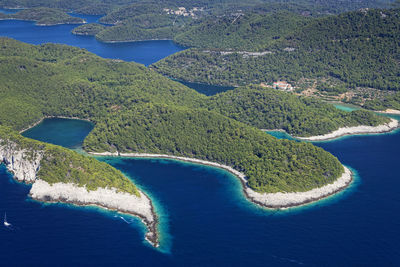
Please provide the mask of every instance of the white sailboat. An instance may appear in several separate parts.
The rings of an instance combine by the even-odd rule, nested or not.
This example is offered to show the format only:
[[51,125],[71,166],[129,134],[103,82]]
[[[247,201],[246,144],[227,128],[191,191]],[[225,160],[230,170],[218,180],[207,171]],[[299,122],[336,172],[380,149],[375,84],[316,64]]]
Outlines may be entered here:
[[6,212],[4,218],[4,226],[8,227],[12,225],[11,224],[7,222],[6,216]]

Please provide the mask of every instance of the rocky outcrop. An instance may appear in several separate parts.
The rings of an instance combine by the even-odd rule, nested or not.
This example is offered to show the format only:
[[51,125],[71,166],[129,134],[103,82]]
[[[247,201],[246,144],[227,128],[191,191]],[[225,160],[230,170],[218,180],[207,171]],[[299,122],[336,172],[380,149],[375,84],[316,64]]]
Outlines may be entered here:
[[348,135],[365,134],[372,134],[385,133],[390,132],[398,128],[399,128],[399,121],[394,119],[391,119],[391,121],[387,123],[381,125],[375,126],[362,126],[346,127],[340,128],[337,130],[333,132],[323,135],[307,137],[294,137],[301,140],[314,141],[321,141],[333,139],[344,136]]
[[33,183],[35,180],[40,167],[40,163],[43,156],[44,152],[39,150],[29,150],[20,148],[20,146],[14,143],[10,142],[0,146],[0,157],[1,161],[5,164],[8,170],[13,173],[15,178],[19,181],[29,183]]
[[30,190],[30,196],[34,199],[46,202],[57,202],[70,203],[78,205],[93,205],[108,209],[115,210],[137,216],[142,219],[144,223],[148,226],[149,230],[145,237],[153,246],[158,246],[157,234],[156,230],[157,218],[153,211],[151,200],[143,193],[139,191],[141,197],[123,192],[119,192],[114,188],[99,188],[96,190],[89,191],[84,187],[80,187],[71,183],[58,183],[50,184],[40,179],[37,179]]
[[154,211],[151,201],[143,192],[139,191],[140,196],[118,191],[114,188],[100,188],[90,191],[83,187],[70,183],[58,183],[50,184],[38,177],[41,161],[46,153],[42,150],[26,149],[15,143],[10,141],[5,141],[0,139],[0,157],[1,161],[14,176],[18,181],[33,184],[29,194],[34,199],[45,202],[58,202],[69,203],[79,205],[95,205],[107,209],[115,210],[124,213],[130,214],[139,217],[145,224],[149,230],[146,234],[146,239],[154,246],[158,246],[157,217]]

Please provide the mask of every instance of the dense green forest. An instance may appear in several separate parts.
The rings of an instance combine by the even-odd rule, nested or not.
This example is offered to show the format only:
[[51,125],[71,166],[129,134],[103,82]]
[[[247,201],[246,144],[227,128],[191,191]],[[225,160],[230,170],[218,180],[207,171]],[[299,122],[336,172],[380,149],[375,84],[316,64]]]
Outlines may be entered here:
[[72,183],[79,186],[84,186],[89,190],[95,190],[98,188],[115,188],[120,191],[140,196],[138,191],[134,184],[119,171],[107,164],[99,161],[91,157],[85,156],[78,153],[62,147],[49,144],[23,137],[17,132],[6,126],[0,126],[0,146],[5,146],[12,145],[15,150],[24,150],[27,157],[33,156],[37,153],[43,152],[43,158],[41,159],[39,171],[37,177],[51,184],[59,182],[68,183]]
[[[328,153],[312,145],[289,141],[278,140],[255,128],[217,113],[217,109],[208,111],[203,105],[212,105],[215,101],[138,64],[100,58],[84,50],[63,45],[48,44],[37,46],[25,44],[6,38],[0,38],[0,124],[7,125],[19,130],[45,116],[65,116],[89,119],[95,123],[95,128],[85,141],[85,147],[92,151],[109,151],[156,152],[174,155],[186,155],[232,165],[245,173],[250,180],[252,188],[261,192],[292,191],[305,190],[331,182],[338,177],[343,170],[338,160]],[[327,110],[321,109],[321,115]]]
[[3,19],[13,19],[24,20],[35,21],[39,25],[45,25],[47,26],[59,24],[79,24],[84,23],[84,20],[80,18],[70,16],[61,9],[50,8],[40,7],[38,8],[33,8],[21,10],[14,14],[10,14],[4,15]]
[[297,136],[305,136],[320,135],[337,130],[337,126],[346,127],[361,125],[369,125],[374,126],[388,122],[388,118],[376,116],[371,112],[360,110],[351,112],[347,112],[336,109],[333,105],[325,103],[315,98],[300,97],[273,89],[256,86],[248,86],[218,94],[203,102],[200,106],[211,111],[215,111],[226,116],[253,126],[260,129],[282,129],[291,134]]
[[[244,88],[226,92],[213,97],[207,97],[188,88],[179,83],[172,81],[138,64],[118,61],[102,59],[84,50],[63,45],[48,44],[39,46],[24,44],[10,39],[2,38],[0,42],[0,70],[1,78],[0,91],[3,109],[0,115],[0,123],[11,125],[19,130],[37,121],[44,116],[55,115],[96,119],[116,110],[127,108],[135,104],[149,102],[217,110],[227,116],[237,119],[242,116],[241,121],[259,128],[274,128],[281,123],[281,119],[260,114],[269,114],[278,105],[288,106],[283,115],[291,118],[290,124],[293,131],[288,128],[288,132],[294,134],[312,135],[323,134],[357,121],[350,119],[352,113],[343,113],[319,101],[296,97],[279,91],[258,87]],[[244,109],[248,109],[251,102],[259,102],[257,115],[238,116]],[[318,122],[311,117],[330,119],[330,128],[322,128],[311,125]],[[372,116],[367,120],[357,122],[360,124],[375,124],[378,120],[376,116]],[[306,114],[314,114],[307,117],[308,124],[304,123]],[[218,107],[220,103],[225,105],[228,107]],[[347,119],[340,120],[340,116]],[[232,109],[229,113],[228,106]],[[274,101],[278,104],[273,106]],[[337,117],[336,121],[331,119]]]
[[[287,80],[294,83],[303,78],[317,78],[332,77],[340,80],[349,88],[358,86],[375,88],[385,90],[400,90],[400,68],[399,64],[400,46],[400,21],[399,8],[390,10],[366,10],[319,18],[310,19],[304,26],[298,27],[293,31],[288,31],[286,35],[279,35],[279,42],[264,41],[270,45],[264,49],[270,52],[263,55],[248,55],[241,53],[227,53],[212,49],[213,41],[208,49],[190,49],[170,56],[151,66],[162,74],[182,80],[221,85],[243,85],[251,83],[271,82],[281,79]],[[213,38],[217,31],[203,32],[203,38],[207,40]],[[228,44],[232,41],[229,37],[222,38],[227,41],[222,43]],[[255,48],[251,43],[248,48]]]
[[343,172],[343,168],[335,157],[310,143],[301,143],[276,139],[255,128],[251,128],[243,124],[212,112],[187,108],[162,105],[154,105],[150,103],[132,106],[127,112],[117,112],[111,114],[98,124],[85,140],[84,149],[90,151],[107,151],[159,153],[203,159],[228,165],[244,173],[248,178],[249,185],[255,190],[262,192],[277,192],[306,191],[334,181]]
[[[165,1],[163,2],[141,1],[115,9],[100,19],[100,22],[114,25],[97,34],[96,39],[107,42],[116,41],[162,39],[171,39],[183,45],[197,47],[204,47],[260,50],[267,46],[269,42],[276,40],[290,32],[305,20],[305,16],[317,16],[329,13],[338,13],[342,11],[352,10],[358,7],[377,6],[371,0],[355,4],[351,1],[340,4],[334,3],[336,1],[321,1],[317,4],[313,1],[247,1],[243,2],[233,1],[210,2],[204,1],[204,3],[196,2]],[[166,8],[171,10],[178,11],[178,7],[184,7],[185,11],[181,13],[165,12]],[[251,40],[255,41],[254,45]],[[250,12],[250,14],[242,12]]]
[[[230,22],[230,17],[234,19],[244,12],[268,14],[290,11],[303,16],[318,16],[369,7],[387,7],[392,0],[375,0],[345,1],[323,0],[318,1],[308,0],[248,0],[244,1],[234,0],[223,0],[217,1],[203,0],[199,1],[187,0],[165,0],[161,1],[147,0],[118,0],[114,1],[108,0],[89,0],[85,1],[77,0],[0,0],[0,7],[23,8],[34,8],[29,11],[23,11],[20,16],[24,19],[31,18],[37,13],[38,8],[47,8],[46,13],[40,15],[41,24],[49,25],[61,23],[81,23],[65,15],[62,11],[75,13],[105,15],[100,19],[100,23],[112,24],[112,27],[104,28],[100,31],[96,28],[96,36],[98,40],[108,42],[159,39],[173,39],[186,45],[204,47],[204,39],[198,37],[202,27],[217,23],[225,24]],[[255,18],[248,30],[254,25],[258,32],[263,32],[258,36],[262,41],[262,34],[270,36],[265,39],[273,38],[267,30],[262,31],[264,22]],[[291,15],[281,21],[283,31],[296,22]],[[238,38],[244,40],[239,34],[232,34],[229,38]],[[276,24],[270,24],[272,32],[276,30]],[[222,31],[214,29],[214,38]],[[242,33],[246,33],[246,27],[239,27]],[[178,37],[177,35],[187,31],[188,33]],[[266,45],[254,47],[259,50]],[[218,44],[221,37],[213,43]],[[233,25],[232,30],[237,25]]]
[[0,88],[1,102],[0,123],[10,125],[19,130],[37,121],[42,117],[51,115],[87,118],[96,118],[113,110],[132,105],[139,102],[157,102],[188,105],[203,96],[178,83],[161,76],[139,64],[124,62],[117,60],[106,60],[84,50],[64,45],[49,44],[38,46],[28,45],[11,39],[0,38]]
[[136,16],[125,20],[112,27],[107,27],[95,35],[97,39],[104,42],[125,41],[147,40],[160,39],[172,39],[176,34],[182,30],[186,22],[192,19],[186,17],[164,14],[160,12],[160,13],[145,14]]
[[382,110],[391,109],[400,110],[400,92],[396,92],[394,95],[390,95],[385,97],[382,99],[378,99],[366,101],[366,103],[362,106],[365,108],[372,110]]
[[[262,11],[269,10],[287,10],[291,8],[294,10],[305,11],[328,14],[336,13],[368,7],[382,7],[390,5],[394,0],[360,0],[356,1],[346,0],[339,1],[335,0],[247,0],[243,1],[235,0],[168,0],[156,1],[161,5],[166,6],[203,7],[210,9],[214,9],[213,13],[237,10],[258,10]],[[0,7],[5,8],[23,8],[40,7],[59,8],[73,11],[78,13],[87,14],[107,14],[119,8],[123,8],[131,4],[141,2],[141,3],[152,2],[156,2],[151,0],[64,0],[0,0]]]
[[297,28],[303,26],[308,20],[303,16],[283,11],[269,14],[266,15],[254,13],[244,14],[233,14],[229,16],[213,17],[208,18],[203,22],[190,28],[190,29],[174,37],[174,41],[182,45],[190,47],[237,50],[252,51],[263,51],[285,36],[292,32]]

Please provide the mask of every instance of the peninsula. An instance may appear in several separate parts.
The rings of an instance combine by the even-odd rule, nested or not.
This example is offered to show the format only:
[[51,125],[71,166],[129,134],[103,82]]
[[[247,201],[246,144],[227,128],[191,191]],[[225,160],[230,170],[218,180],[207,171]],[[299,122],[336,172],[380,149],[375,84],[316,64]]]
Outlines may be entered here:
[[[151,154],[163,155],[210,165],[226,169],[243,178],[245,192],[253,202],[264,202],[255,198],[255,193],[270,196],[279,193],[289,196],[299,192],[296,202],[291,196],[288,200],[261,204],[267,207],[285,207],[299,205],[327,196],[344,187],[343,176],[347,171],[335,156],[310,143],[279,140],[260,131],[258,125],[284,125],[282,118],[291,118],[286,125],[290,129],[310,134],[338,129],[342,125],[371,125],[385,123],[387,119],[379,117],[371,113],[359,111],[344,113],[328,105],[293,96],[287,99],[285,94],[270,89],[258,87],[241,88],[212,97],[202,95],[139,64],[100,58],[85,50],[63,45],[50,44],[35,46],[0,37],[0,80],[0,124],[19,132],[45,117],[64,117],[86,119],[94,123],[94,128],[84,141],[84,151],[95,153],[107,152],[114,155]],[[37,159],[36,168],[41,164],[37,174],[32,171],[31,177],[35,177],[31,193],[32,198],[44,201],[57,201],[79,204],[92,204],[133,214],[143,219],[150,229],[147,237],[153,244],[157,244],[156,219],[149,199],[121,174],[108,165],[58,147],[21,139],[29,148],[39,143],[42,159]],[[275,111],[276,107],[264,103],[276,103],[285,109],[284,113]],[[329,127],[321,127],[321,121],[326,122]],[[72,166],[67,162],[71,157]],[[104,169],[106,173],[96,173]],[[312,192],[312,197],[305,197]],[[100,199],[99,195],[108,196]]]
[[306,137],[294,137],[301,140],[316,141],[323,141],[333,139],[344,136],[348,135],[371,134],[375,134],[391,132],[399,127],[399,121],[391,118],[390,122],[386,123],[382,125],[374,126],[362,126],[348,127],[340,128],[334,132],[323,135],[314,136]]
[[93,158],[81,155],[73,151],[57,146],[29,139],[22,136],[8,127],[0,126],[0,158],[10,172],[14,174],[14,178],[21,182],[32,184],[29,195],[36,200],[48,202],[60,202],[78,205],[92,205],[129,214],[140,218],[147,227],[146,239],[154,246],[158,247],[157,217],[150,199],[119,171],[107,164],[100,162]]
[[215,167],[223,169],[235,175],[240,181],[242,185],[244,194],[249,200],[256,204],[269,209],[283,209],[305,205],[330,196],[346,188],[352,181],[352,172],[346,167],[344,167],[344,171],[340,177],[337,180],[330,184],[304,192],[296,192],[284,193],[280,192],[274,193],[262,193],[254,191],[248,184],[248,181],[245,175],[229,166],[213,162],[192,158],[175,156],[163,154],[129,153],[109,152],[89,152],[90,154],[100,156],[114,156],[121,157],[144,158],[159,158],[172,159]]
[[81,24],[86,23],[85,20],[77,17],[72,17],[62,10],[53,8],[39,7],[41,8],[34,8],[24,9],[14,14],[4,14],[0,16],[0,19],[4,20],[9,19],[24,20],[31,21],[35,21],[37,26],[50,26],[62,24]]

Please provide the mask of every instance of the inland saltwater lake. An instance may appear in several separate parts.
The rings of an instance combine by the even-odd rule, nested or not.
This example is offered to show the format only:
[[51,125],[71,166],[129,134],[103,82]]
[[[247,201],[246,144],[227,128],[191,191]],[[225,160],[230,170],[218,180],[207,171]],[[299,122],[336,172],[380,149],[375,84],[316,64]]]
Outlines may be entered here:
[[[95,208],[84,208],[61,204],[45,204],[30,200],[27,196],[30,187],[16,182],[3,166],[0,170],[0,218],[6,211],[8,221],[14,225],[12,229],[0,226],[0,259],[2,263],[11,266],[31,265],[36,266],[110,265],[151,266],[364,266],[398,266],[400,261],[400,246],[398,242],[400,234],[400,182],[399,167],[400,131],[388,134],[344,137],[334,141],[314,143],[338,157],[340,161],[356,173],[355,180],[349,189],[335,196],[305,207],[283,211],[270,211],[259,208],[247,201],[242,193],[240,182],[233,176],[225,171],[210,167],[170,160],[151,159],[99,158],[119,169],[150,195],[160,216],[161,249],[154,249],[144,241],[145,228],[140,221],[131,217]],[[87,37],[66,36],[73,26],[36,27],[31,22],[9,21],[0,21],[0,34],[30,43],[57,42],[83,47],[101,56],[137,61],[147,65],[181,48],[168,41],[105,45]],[[84,138],[94,126],[88,122],[62,119],[49,119],[26,132],[25,136],[79,150]],[[165,53],[161,55],[153,47],[160,47]],[[134,57],[137,52],[142,61]],[[281,139],[282,134],[272,133]]]

